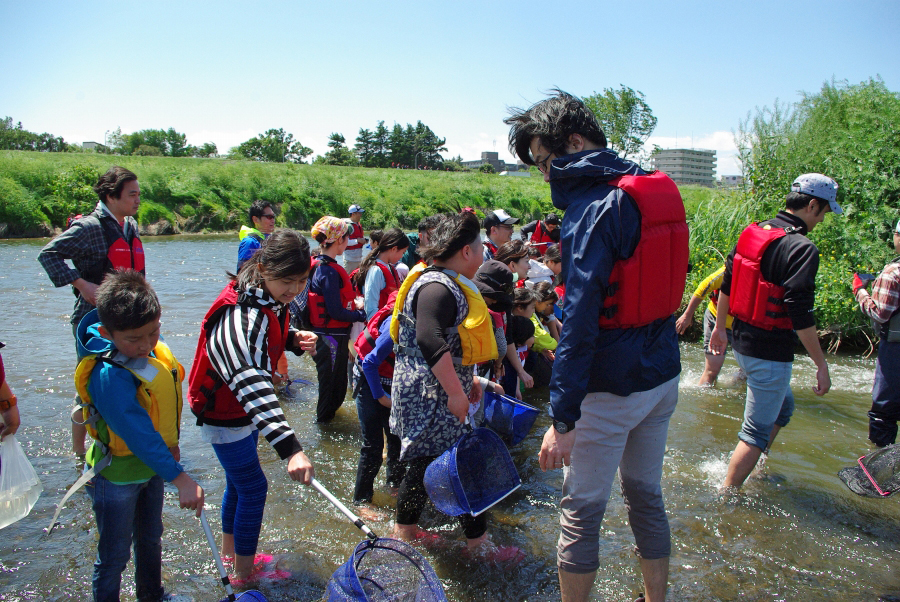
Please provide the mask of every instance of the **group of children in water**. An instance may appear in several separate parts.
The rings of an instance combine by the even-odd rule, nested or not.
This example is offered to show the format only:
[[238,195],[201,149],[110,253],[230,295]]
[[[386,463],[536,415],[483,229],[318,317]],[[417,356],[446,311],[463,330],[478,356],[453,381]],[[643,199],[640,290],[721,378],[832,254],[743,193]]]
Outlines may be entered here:
[[[256,449],[260,434],[275,449],[293,480],[309,485],[315,470],[283,413],[276,383],[285,352],[312,354],[318,374],[317,423],[329,422],[345,400],[351,369],[362,440],[353,499],[364,514],[378,511],[370,507],[386,441],[387,445],[387,486],[398,497],[393,538],[428,544],[439,538],[417,527],[427,500],[423,477],[429,464],[464,435],[486,389],[521,397],[521,389],[535,385],[531,371],[547,379],[560,327],[554,312],[562,291],[553,280],[560,262],[558,247],[550,246],[543,259],[522,241],[507,241],[484,266],[480,223],[472,211],[429,217],[429,228],[413,250],[408,236],[396,228],[380,232],[358,269],[349,275],[337,259],[347,247],[353,224],[332,216],[322,217],[310,231],[320,246],[314,254],[306,238],[290,229],[267,232],[257,249],[226,282],[204,317],[188,381],[188,405],[224,471],[226,484],[221,506],[223,556],[233,565],[234,583],[259,578],[267,556],[257,554],[268,484]],[[134,544],[138,599],[179,599],[163,592],[160,580],[163,482],[176,484],[181,507],[202,511],[205,491],[182,469],[178,444],[185,370],[160,337],[161,304],[141,271],[117,265],[95,290],[96,308],[81,319],[75,332],[80,354],[75,384],[81,401],[77,415],[94,440],[87,454],[87,488],[99,528],[98,557],[94,567],[93,588],[95,600],[118,600],[121,577]],[[468,557],[492,563],[518,562],[524,555],[518,548],[494,546],[487,534],[487,517],[461,515]],[[423,259],[409,268],[399,261],[411,249]]]

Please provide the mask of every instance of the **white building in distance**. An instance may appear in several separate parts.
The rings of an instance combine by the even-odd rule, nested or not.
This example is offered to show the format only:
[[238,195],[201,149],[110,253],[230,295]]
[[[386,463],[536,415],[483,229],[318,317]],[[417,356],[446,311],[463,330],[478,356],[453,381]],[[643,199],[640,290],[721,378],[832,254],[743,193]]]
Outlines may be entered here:
[[715,174],[717,158],[715,150],[692,149],[662,149],[651,156],[651,167],[655,170],[661,170],[674,180],[678,184],[687,184],[713,187],[716,183]]

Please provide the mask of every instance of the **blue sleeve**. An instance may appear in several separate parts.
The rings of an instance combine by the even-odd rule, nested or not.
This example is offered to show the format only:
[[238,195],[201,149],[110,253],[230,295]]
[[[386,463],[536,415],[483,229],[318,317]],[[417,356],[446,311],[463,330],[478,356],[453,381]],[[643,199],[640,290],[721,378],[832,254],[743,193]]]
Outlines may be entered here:
[[244,262],[252,257],[261,246],[261,244],[254,236],[247,236],[240,241],[238,252],[237,269],[240,270],[240,268]]
[[379,334],[374,348],[364,359],[362,363],[362,370],[373,396],[377,399],[387,395],[382,386],[378,370],[381,363],[387,359],[393,350],[393,341],[390,335],[390,326],[393,318],[389,316],[382,324],[379,329]]
[[566,284],[565,319],[558,346],[550,388],[551,415],[557,420],[573,423],[580,418],[580,406],[586,394],[595,358],[595,353],[585,353],[585,349],[594,349],[599,335],[599,319],[614,262],[631,256],[640,238],[640,214],[635,203],[626,192],[613,187],[605,197],[570,206],[567,210],[562,235],[562,246],[567,252],[563,254],[563,276]]
[[365,312],[368,320],[380,309],[379,306],[380,295],[386,284],[382,270],[376,265],[372,265],[367,272],[364,287]]
[[88,387],[94,404],[111,430],[124,440],[130,451],[166,481],[172,481],[183,471],[183,467],[175,461],[162,437],[154,427],[150,416],[137,400],[137,388],[134,376],[126,369],[99,362],[93,370]]
[[346,322],[360,322],[365,321],[365,312],[361,310],[349,310],[343,307],[340,296],[340,291],[342,284],[340,275],[333,269],[322,264],[316,270],[314,277],[314,284],[324,299],[327,314],[334,319]]

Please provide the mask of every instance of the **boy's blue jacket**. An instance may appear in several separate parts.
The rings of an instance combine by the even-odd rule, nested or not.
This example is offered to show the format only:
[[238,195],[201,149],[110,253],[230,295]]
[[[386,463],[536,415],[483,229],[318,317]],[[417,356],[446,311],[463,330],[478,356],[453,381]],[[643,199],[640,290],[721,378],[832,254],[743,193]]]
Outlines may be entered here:
[[623,190],[610,185],[609,181],[622,175],[645,175],[635,163],[620,158],[610,149],[584,151],[552,160],[549,177],[553,204],[565,212],[561,227],[562,277],[566,285],[565,315],[550,386],[551,414],[556,421],[575,422],[581,417],[580,406],[586,394],[593,392],[606,392],[621,396],[649,390],[677,376],[681,370],[679,350],[673,315],[639,328],[617,329],[600,329],[599,319],[614,262],[631,256],[640,239],[641,216],[635,201]]
[[[88,386],[92,401],[108,426],[126,442],[131,452],[150,469],[167,481],[173,481],[184,469],[175,460],[147,412],[137,401],[137,379],[126,369],[104,362],[98,362],[93,369]],[[100,324],[96,308],[82,319],[78,326],[76,338],[79,358],[102,353],[115,349],[113,342],[101,336],[98,330]],[[138,369],[147,363],[145,359],[135,358],[126,361]],[[141,482],[148,479],[137,479],[130,482]]]

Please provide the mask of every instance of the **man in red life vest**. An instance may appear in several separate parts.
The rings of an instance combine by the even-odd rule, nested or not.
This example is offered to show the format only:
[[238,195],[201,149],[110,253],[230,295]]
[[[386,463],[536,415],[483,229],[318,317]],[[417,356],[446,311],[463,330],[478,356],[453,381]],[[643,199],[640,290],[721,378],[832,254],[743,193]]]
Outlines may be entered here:
[[669,420],[677,403],[680,357],[673,313],[679,307],[686,278],[688,259],[688,233],[683,202],[673,181],[660,172],[650,174],[606,148],[607,140],[593,113],[578,98],[557,89],[557,94],[524,110],[515,108],[508,119],[510,147],[526,165],[536,165],[549,183],[554,207],[565,212],[560,229],[562,274],[566,284],[566,312],[550,384],[550,413],[554,422],[545,434],[539,458],[542,471],[565,467],[557,559],[562,601],[588,601],[599,564],[600,524],[618,471],[637,548],[647,602],[665,600],[671,542],[660,482]]
[[511,217],[505,210],[499,209],[487,214],[483,222],[485,233],[483,257],[483,261],[487,261],[494,258],[495,253],[500,246],[511,239],[515,223],[519,222],[518,218]]
[[358,204],[353,204],[348,209],[349,217],[348,221],[351,226],[349,237],[348,245],[343,254],[345,270],[348,274],[358,268],[362,260],[363,252],[363,247],[367,240],[364,236],[364,231],[360,224],[364,210]]
[[[39,253],[38,260],[56,287],[72,285],[76,298],[70,321],[74,333],[81,319],[95,307],[95,292],[107,274],[114,270],[130,268],[145,274],[144,253],[135,217],[140,205],[140,188],[135,173],[115,165],[99,178],[94,189],[100,200],[92,213],[73,222],[69,228],[48,243]],[[82,457],[85,452],[84,440],[87,429],[73,422],[73,451]],[[74,270],[66,264],[66,260],[72,260]],[[80,404],[80,399],[76,396],[76,404]]]
[[522,240],[530,243],[542,256],[550,245],[559,243],[559,238],[560,234],[559,230],[560,220],[556,213],[550,212],[544,220],[535,220],[523,226],[520,230],[520,236]]
[[800,175],[792,184],[786,199],[786,207],[773,219],[748,226],[741,235],[735,248],[727,258],[725,273],[718,297],[716,324],[710,336],[709,348],[714,355],[723,354],[727,345],[726,318],[733,314],[732,342],[735,359],[747,376],[747,396],[743,424],[739,434],[739,441],[730,461],[723,490],[740,488],[755,467],[761,454],[767,452],[780,429],[787,424],[793,412],[793,397],[788,395],[795,344],[798,338],[817,367],[815,395],[825,395],[831,386],[828,366],[819,343],[813,311],[815,298],[815,279],[819,263],[819,249],[805,236],[832,211],[839,216],[843,213],[836,199],[838,186],[833,179],[818,173]]

